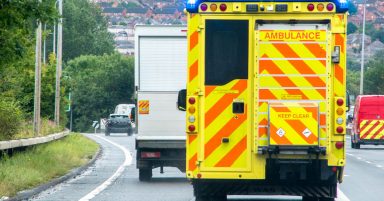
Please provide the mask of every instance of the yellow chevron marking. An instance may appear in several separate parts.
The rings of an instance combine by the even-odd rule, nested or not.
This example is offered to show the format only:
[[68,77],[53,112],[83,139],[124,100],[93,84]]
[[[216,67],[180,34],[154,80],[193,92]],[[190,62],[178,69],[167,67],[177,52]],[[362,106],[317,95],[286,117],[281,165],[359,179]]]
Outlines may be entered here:
[[[231,151],[234,146],[246,135],[246,132],[243,131],[246,129],[247,123],[245,120],[234,132],[232,132],[229,138],[230,142],[226,144],[223,144],[216,149],[216,150],[212,152],[213,153],[207,157],[204,161],[203,167],[212,167],[220,161],[227,153]],[[243,167],[244,167],[244,163],[241,163]]]

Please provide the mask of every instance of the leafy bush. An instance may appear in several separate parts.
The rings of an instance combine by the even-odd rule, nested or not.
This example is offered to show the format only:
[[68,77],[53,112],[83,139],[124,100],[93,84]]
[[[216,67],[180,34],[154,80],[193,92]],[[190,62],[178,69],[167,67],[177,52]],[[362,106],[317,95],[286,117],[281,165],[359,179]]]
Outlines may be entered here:
[[16,134],[20,127],[23,120],[23,115],[22,111],[17,103],[17,102],[4,99],[0,99],[0,140],[3,139],[9,139],[15,134]]

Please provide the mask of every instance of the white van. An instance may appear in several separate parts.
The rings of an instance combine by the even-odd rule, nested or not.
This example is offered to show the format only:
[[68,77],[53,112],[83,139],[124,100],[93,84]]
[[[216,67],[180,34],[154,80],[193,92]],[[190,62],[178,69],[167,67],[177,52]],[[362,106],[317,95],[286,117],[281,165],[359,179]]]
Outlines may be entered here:
[[115,108],[114,114],[125,114],[130,116],[131,114],[132,107],[133,108],[135,108],[135,104],[118,104]]

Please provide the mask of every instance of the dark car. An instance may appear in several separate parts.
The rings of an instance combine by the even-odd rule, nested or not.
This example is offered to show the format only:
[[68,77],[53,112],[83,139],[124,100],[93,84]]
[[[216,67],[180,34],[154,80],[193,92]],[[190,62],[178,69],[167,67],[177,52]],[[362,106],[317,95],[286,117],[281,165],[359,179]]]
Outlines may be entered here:
[[126,134],[131,135],[133,134],[132,123],[130,118],[129,115],[125,114],[110,114],[109,118],[106,124],[106,126],[105,135],[109,137],[110,133],[128,133]]

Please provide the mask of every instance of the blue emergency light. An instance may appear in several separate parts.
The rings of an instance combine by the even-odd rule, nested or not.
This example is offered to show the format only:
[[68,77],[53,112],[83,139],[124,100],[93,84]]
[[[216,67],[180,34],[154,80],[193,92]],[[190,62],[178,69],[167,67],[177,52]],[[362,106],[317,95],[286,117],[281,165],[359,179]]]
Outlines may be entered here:
[[236,1],[232,0],[187,0],[186,6],[186,10],[191,13],[197,13],[198,11],[199,5],[204,2],[309,2],[313,3],[322,2],[331,2],[335,4],[337,13],[344,13],[348,11],[348,0],[319,0],[315,1],[307,0],[261,0],[240,0]]

